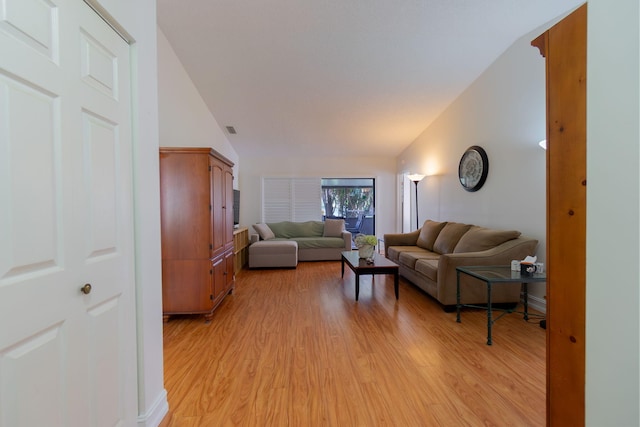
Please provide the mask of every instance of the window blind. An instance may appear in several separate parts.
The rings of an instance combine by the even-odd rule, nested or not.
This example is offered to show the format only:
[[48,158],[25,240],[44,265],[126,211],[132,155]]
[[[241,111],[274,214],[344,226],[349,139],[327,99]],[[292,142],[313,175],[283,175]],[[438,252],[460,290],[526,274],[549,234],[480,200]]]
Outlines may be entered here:
[[263,177],[262,182],[262,222],[299,221],[322,220],[321,201],[321,178],[279,178]]

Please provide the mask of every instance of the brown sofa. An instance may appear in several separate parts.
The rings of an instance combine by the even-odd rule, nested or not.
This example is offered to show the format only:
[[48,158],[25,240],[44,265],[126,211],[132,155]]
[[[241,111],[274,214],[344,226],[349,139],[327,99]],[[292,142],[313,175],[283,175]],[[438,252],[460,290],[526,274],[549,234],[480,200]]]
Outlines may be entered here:
[[[534,255],[539,241],[521,235],[519,231],[490,229],[473,225],[451,222],[439,222],[427,220],[421,229],[409,233],[391,234],[384,234],[385,256],[398,264],[400,275],[407,279],[433,297],[449,310],[456,306],[456,267],[476,265],[510,265],[510,260],[522,260],[528,255]],[[465,275],[461,275],[461,304],[483,304],[487,302],[486,286],[482,282]],[[512,285],[495,285],[492,290],[492,303],[516,303],[520,301],[520,288]]]

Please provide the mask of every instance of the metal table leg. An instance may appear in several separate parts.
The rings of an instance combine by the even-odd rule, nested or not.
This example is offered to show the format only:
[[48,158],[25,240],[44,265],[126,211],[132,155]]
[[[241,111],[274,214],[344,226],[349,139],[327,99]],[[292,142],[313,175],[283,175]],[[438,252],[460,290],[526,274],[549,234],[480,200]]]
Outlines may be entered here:
[[456,290],[456,322],[460,323],[461,322],[460,315],[461,306],[460,301],[461,300],[460,295],[460,271],[456,270],[457,281]]
[[487,298],[488,303],[487,304],[487,312],[488,326],[488,330],[487,345],[492,345],[492,337],[491,333],[492,323],[492,312],[491,291],[491,282],[486,282],[487,284],[488,295]]
[[524,320],[528,320],[529,319],[528,312],[528,283],[524,282],[526,283],[523,283],[524,293],[524,303],[523,301],[524,309]]

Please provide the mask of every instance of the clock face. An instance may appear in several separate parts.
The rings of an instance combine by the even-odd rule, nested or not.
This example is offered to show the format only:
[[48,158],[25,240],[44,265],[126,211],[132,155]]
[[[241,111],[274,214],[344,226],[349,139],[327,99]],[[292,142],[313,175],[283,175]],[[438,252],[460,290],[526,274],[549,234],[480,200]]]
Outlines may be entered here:
[[485,182],[488,172],[488,158],[485,151],[480,146],[472,146],[465,151],[460,161],[459,168],[459,180],[464,189],[471,192],[479,190]]

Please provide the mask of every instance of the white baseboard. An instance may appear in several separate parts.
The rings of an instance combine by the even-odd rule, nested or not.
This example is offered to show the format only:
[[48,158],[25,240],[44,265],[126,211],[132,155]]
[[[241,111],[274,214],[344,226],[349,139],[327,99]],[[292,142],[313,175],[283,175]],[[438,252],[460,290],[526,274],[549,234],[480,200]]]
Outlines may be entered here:
[[533,309],[537,310],[543,313],[546,313],[546,299],[530,295],[528,297],[528,306]]
[[151,407],[146,413],[138,415],[137,423],[138,427],[155,427],[159,426],[165,416],[168,412],[169,408],[167,398],[167,393],[165,389],[163,389],[159,396]]

